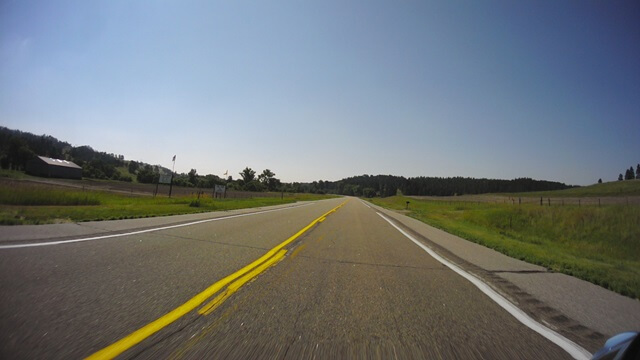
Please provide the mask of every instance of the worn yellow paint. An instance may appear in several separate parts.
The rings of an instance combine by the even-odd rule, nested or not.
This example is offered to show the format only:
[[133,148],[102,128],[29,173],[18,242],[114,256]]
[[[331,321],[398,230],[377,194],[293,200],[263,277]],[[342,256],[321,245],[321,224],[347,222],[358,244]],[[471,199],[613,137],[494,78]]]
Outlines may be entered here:
[[229,285],[224,291],[219,294],[211,301],[199,310],[198,313],[202,315],[207,315],[214,311],[219,306],[229,297],[249,281],[264,271],[271,266],[282,260],[287,251],[287,250],[282,249],[272,257],[262,264]]
[[293,251],[290,255],[290,259],[292,259],[296,257],[300,251],[304,249],[306,246],[306,244],[302,244],[297,247]]
[[159,318],[110,345],[94,353],[86,358],[91,360],[100,359],[112,359],[183,316],[195,309],[223,288],[269,260],[281,250],[315,225],[323,218],[336,211],[345,204],[347,200],[313,221],[295,234],[275,247],[258,259],[232,274],[220,280],[175,309]]

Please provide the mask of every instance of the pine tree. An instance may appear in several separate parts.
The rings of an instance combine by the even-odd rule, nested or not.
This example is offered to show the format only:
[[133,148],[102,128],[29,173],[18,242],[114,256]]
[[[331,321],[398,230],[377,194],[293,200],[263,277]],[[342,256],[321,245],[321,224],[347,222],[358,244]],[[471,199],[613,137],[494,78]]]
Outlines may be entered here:
[[636,179],[640,179],[640,164],[638,164],[636,170]]
[[635,178],[634,174],[633,167],[631,167],[627,170],[626,171],[625,176],[625,180],[631,180]]
[[623,179],[623,175],[621,174],[619,174],[618,181],[622,181]]

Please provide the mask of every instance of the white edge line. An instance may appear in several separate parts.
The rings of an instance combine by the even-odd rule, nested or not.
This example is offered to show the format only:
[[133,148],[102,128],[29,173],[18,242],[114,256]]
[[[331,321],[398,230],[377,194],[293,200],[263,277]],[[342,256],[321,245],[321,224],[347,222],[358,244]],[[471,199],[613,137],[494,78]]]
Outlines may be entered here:
[[367,207],[371,209],[371,207],[366,203],[362,200],[360,200],[362,204],[363,204]]
[[376,213],[385,220],[392,226],[438,261],[469,281],[481,291],[523,324],[538,333],[564,350],[575,359],[590,359],[592,355],[588,351],[569,339],[541,324],[535,320],[479,279],[463,270],[459,267],[439,255],[422,243],[396,225],[388,218],[380,212]]
[[265,210],[254,212],[201,220],[182,224],[161,227],[142,230],[124,233],[76,239],[45,242],[21,244],[0,245],[0,250],[7,249],[25,248],[32,247],[48,246],[82,242],[100,240],[110,238],[120,237],[133,235],[164,230],[188,226],[204,223],[254,215],[290,209],[308,205],[313,203],[307,203],[303,204],[276,209]]

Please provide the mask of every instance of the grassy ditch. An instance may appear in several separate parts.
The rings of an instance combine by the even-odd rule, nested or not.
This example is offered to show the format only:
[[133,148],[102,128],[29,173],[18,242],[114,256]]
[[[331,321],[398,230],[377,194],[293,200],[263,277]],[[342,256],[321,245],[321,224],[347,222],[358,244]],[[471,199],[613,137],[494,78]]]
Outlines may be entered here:
[[0,225],[38,224],[123,219],[219,211],[267,206],[291,203],[298,201],[326,199],[330,196],[306,194],[287,195],[282,199],[278,197],[262,198],[228,199],[212,199],[208,197],[197,198],[193,196],[166,198],[166,197],[134,196],[113,193],[75,189],[17,181],[0,183]]
[[409,216],[466,239],[494,249],[512,257],[543,266],[551,270],[571,275],[591,282],[633,298],[640,298],[640,205],[576,206],[542,206],[530,204],[514,205],[506,204],[428,201],[395,196],[387,198],[370,200],[375,204],[391,209],[405,209],[406,201],[410,201]]

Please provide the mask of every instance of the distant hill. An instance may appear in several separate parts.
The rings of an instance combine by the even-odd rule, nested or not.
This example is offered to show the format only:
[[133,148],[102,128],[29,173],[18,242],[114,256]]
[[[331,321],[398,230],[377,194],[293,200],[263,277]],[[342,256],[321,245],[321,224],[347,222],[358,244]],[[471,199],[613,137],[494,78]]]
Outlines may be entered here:
[[[24,170],[28,161],[36,156],[41,156],[72,161],[83,168],[83,177],[99,179],[106,179],[124,181],[136,181],[134,175],[140,172],[161,173],[170,173],[170,170],[157,165],[153,166],[148,164],[125,160],[122,155],[97,151],[89,146],[81,146],[75,147],[65,142],[48,135],[37,135],[27,132],[0,127],[0,165],[3,169]],[[145,182],[152,182],[153,175]],[[137,180],[141,180],[139,175]]]
[[531,192],[512,195],[527,197],[529,196],[536,197],[540,196],[545,197],[609,197],[640,196],[640,179],[635,179],[633,180],[615,181],[587,186],[555,191],[549,191]]

